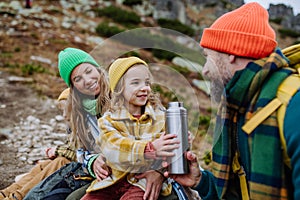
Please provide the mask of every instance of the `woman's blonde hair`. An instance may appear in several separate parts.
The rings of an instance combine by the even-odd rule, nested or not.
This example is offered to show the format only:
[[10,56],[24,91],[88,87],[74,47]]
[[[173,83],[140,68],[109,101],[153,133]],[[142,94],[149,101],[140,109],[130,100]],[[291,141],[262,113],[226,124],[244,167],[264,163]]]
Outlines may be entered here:
[[[125,99],[124,98],[123,94],[122,94],[124,90],[124,75],[127,73],[125,72],[119,80],[114,90],[111,95],[110,111],[113,112],[120,109],[124,104]],[[154,109],[158,108],[163,108],[163,107],[158,94],[154,93],[151,88],[148,100],[148,101]],[[150,72],[149,68],[145,66],[149,74],[150,78],[150,88],[151,86],[153,81],[153,77],[151,72]],[[136,65],[142,65],[140,64],[136,64],[131,66],[132,67]]]
[[[66,107],[67,111],[66,113],[70,116],[66,116],[70,119],[70,121],[72,132],[71,143],[76,149],[83,146],[88,149],[86,143],[89,141],[86,141],[89,134],[88,133],[89,130],[86,117],[87,113],[83,107],[82,100],[88,97],[77,90],[71,82],[70,93]],[[100,87],[100,93],[97,97],[97,106],[96,110],[102,115],[106,111],[107,111],[109,107],[110,97],[110,92],[108,80],[106,72],[100,68],[96,68],[100,75],[99,83]]]

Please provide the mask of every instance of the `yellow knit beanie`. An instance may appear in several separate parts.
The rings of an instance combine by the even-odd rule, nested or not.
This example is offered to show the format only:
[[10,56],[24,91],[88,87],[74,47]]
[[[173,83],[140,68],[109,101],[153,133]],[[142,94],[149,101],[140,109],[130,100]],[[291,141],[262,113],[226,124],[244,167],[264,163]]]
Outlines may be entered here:
[[113,92],[120,79],[126,72],[129,68],[136,64],[142,64],[146,66],[148,66],[146,62],[137,57],[133,57],[134,56],[130,57],[124,58],[119,58],[114,61],[111,65],[109,69],[109,78],[110,88],[112,92]]
[[66,100],[68,97],[70,92],[70,88],[66,88],[66,89],[62,91],[57,100],[59,101],[64,100]]

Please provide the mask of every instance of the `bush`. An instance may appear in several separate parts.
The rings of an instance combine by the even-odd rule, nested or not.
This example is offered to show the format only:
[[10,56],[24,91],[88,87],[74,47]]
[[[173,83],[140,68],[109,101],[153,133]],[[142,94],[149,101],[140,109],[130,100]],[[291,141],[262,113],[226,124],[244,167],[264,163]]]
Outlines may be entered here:
[[110,37],[114,35],[124,31],[124,30],[119,28],[116,26],[109,26],[109,24],[104,22],[105,23],[100,23],[96,28],[96,33],[97,33],[101,36],[106,37]]
[[157,22],[161,27],[170,29],[175,30],[182,33],[190,36],[194,36],[195,32],[195,30],[188,26],[184,24],[183,24],[177,20],[173,20],[160,18]]
[[22,66],[21,65],[21,70],[24,75],[33,75],[35,73],[42,73],[46,72],[45,68],[43,68],[43,67],[39,65],[30,64],[26,64]]
[[153,56],[154,56],[160,59],[163,59],[171,61],[173,58],[177,56],[176,54],[172,52],[159,49],[152,49],[152,52]]
[[109,6],[102,9],[98,9],[97,14],[98,12],[98,16],[104,16],[109,18],[118,23],[127,25],[129,24],[133,24],[135,25],[140,23],[141,21],[139,16],[134,12],[130,12],[113,6]]
[[13,50],[16,52],[20,52],[21,50],[21,48],[19,47],[17,47]]
[[129,57],[131,56],[140,57],[139,53],[135,51],[132,51],[125,53],[124,56]]
[[293,45],[299,44],[300,42],[300,40],[298,40],[294,42]]
[[283,36],[287,36],[291,37],[296,38],[300,36],[300,33],[297,32],[293,30],[289,29],[278,29],[278,30],[281,35],[281,36],[285,37]]
[[270,19],[270,21],[275,23],[279,25],[281,24],[282,20],[282,18],[273,18],[275,19]]
[[203,115],[199,116],[199,125],[205,127],[205,129],[209,129],[208,128],[210,124],[210,118],[211,120],[210,116],[206,116],[204,115],[202,116]]
[[[145,47],[149,47],[148,51],[152,51],[153,54],[159,58],[164,59],[171,60],[178,54],[179,54],[188,59],[195,62],[204,63],[205,59],[205,58],[200,55],[197,51],[190,49],[163,35],[159,35],[157,34],[155,35],[151,33],[147,30],[142,29],[137,31],[131,32],[125,32],[115,39],[120,41],[125,44],[139,47],[141,46]],[[171,51],[165,51],[160,49],[160,47],[168,48]],[[149,48],[152,47],[152,49]]]
[[123,3],[123,4],[128,6],[141,5],[142,4],[142,0],[125,0]]
[[187,76],[190,72],[190,70],[188,68],[175,65],[172,65],[172,68],[179,72],[181,74],[185,76]]

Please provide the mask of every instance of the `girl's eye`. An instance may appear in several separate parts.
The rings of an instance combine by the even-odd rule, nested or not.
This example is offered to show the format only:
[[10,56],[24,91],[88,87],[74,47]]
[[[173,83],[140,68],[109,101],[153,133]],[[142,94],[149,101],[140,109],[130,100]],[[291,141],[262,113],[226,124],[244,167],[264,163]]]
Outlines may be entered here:
[[138,85],[140,83],[138,81],[134,81],[130,84],[134,85]]

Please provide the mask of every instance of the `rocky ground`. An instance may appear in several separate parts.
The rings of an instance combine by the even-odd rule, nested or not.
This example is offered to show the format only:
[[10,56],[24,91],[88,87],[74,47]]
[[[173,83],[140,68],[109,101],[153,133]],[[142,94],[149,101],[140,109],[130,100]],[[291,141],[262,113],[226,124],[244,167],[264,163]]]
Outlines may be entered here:
[[47,97],[39,95],[32,89],[28,85],[28,79],[13,76],[0,70],[0,86],[1,90],[0,103],[0,172],[0,189],[5,187],[12,183],[16,175],[26,172],[34,165],[37,160],[45,159],[45,148],[60,144],[66,140],[64,120],[56,105],[56,101]]

